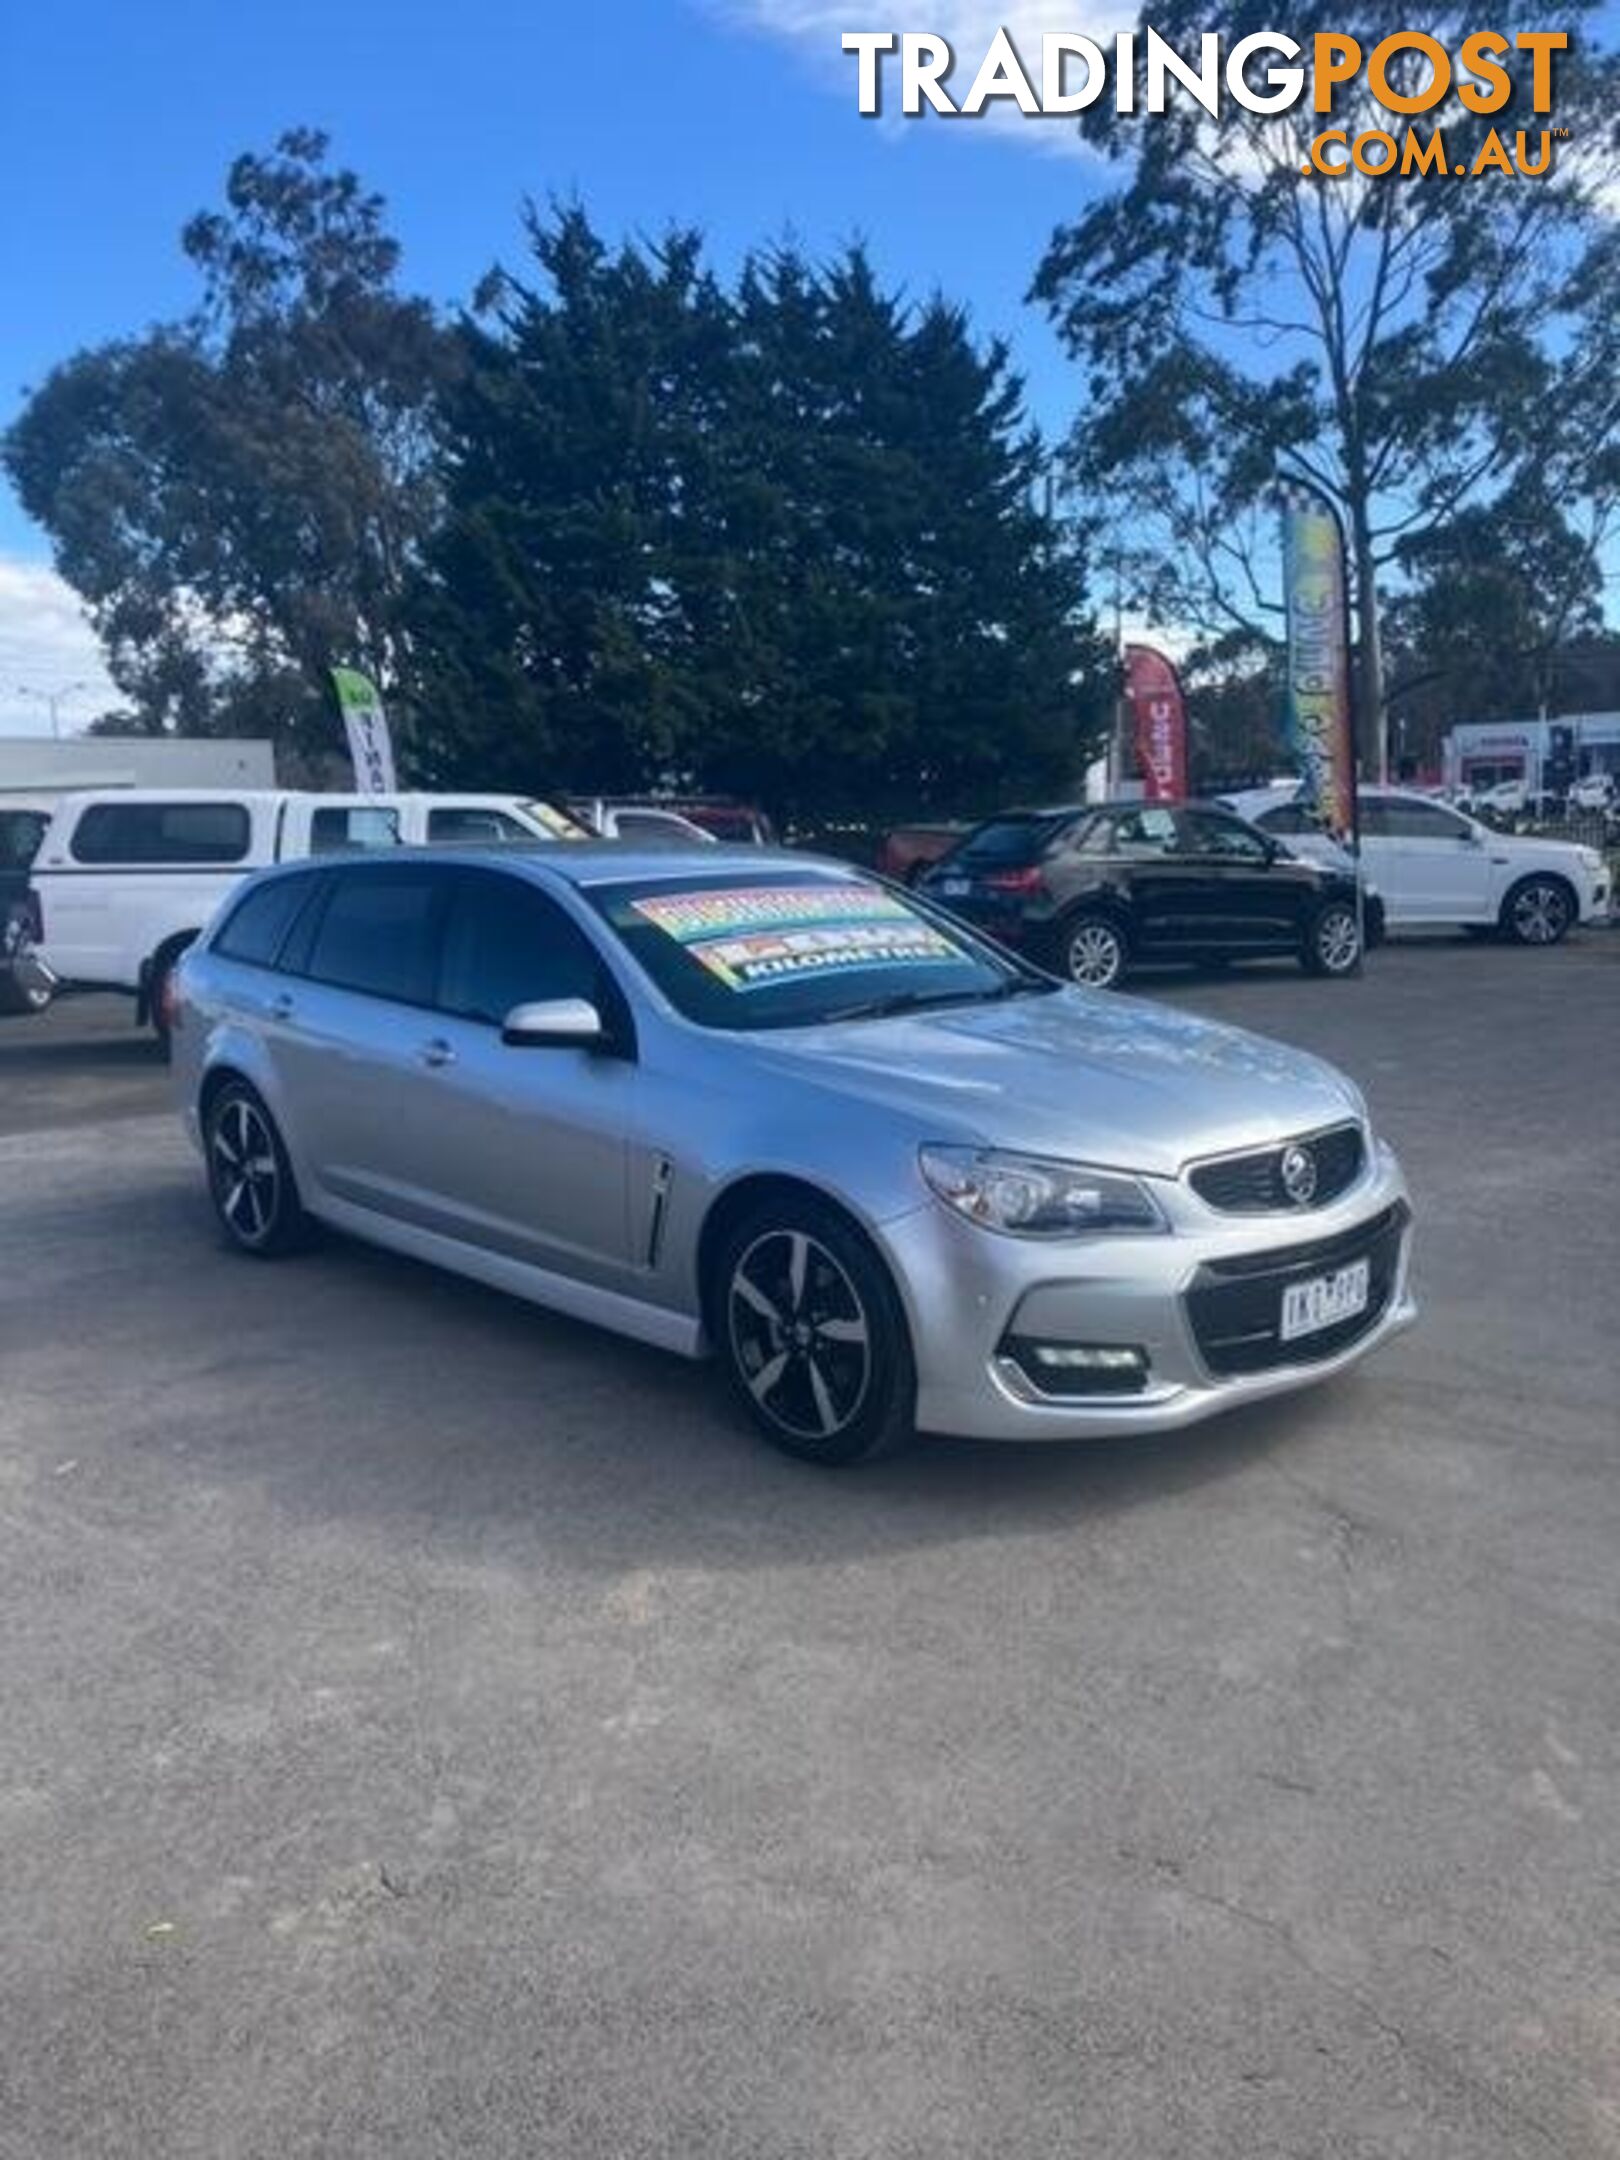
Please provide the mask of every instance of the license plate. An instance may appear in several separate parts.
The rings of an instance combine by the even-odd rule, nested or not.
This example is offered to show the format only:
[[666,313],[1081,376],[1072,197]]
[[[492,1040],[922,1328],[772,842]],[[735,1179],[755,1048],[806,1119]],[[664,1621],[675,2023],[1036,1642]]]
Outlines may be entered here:
[[968,895],[971,890],[971,881],[964,877],[946,877],[940,881],[939,890],[943,896],[956,898]]
[[1370,1263],[1364,1257],[1330,1274],[1287,1286],[1283,1293],[1279,1339],[1286,1342],[1319,1332],[1363,1313],[1369,1299]]

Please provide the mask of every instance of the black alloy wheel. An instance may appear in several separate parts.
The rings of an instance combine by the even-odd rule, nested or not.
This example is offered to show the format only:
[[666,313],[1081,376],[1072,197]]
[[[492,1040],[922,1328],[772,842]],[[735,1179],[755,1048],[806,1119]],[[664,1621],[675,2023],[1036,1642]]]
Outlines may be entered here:
[[230,1244],[253,1257],[273,1257],[297,1248],[307,1235],[308,1223],[285,1150],[270,1113],[256,1092],[241,1081],[226,1082],[211,1099],[205,1121],[204,1136],[209,1187],[217,1218]]
[[744,1220],[727,1240],[719,1260],[712,1317],[716,1344],[733,1390],[757,1426],[780,1450],[817,1464],[846,1466],[886,1452],[910,1436],[914,1383],[905,1319],[888,1273],[862,1234],[835,1209],[806,1197],[802,1202],[789,1198]]

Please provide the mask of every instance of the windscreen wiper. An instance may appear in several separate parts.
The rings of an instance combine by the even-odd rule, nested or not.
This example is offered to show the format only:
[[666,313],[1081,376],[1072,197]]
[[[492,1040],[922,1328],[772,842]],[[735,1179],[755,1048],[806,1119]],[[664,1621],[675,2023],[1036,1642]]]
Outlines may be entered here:
[[884,1018],[916,1010],[986,1002],[997,1002],[1019,994],[1040,993],[1057,985],[1033,978],[1014,977],[992,989],[946,992],[906,991],[837,1008],[821,1017],[823,1022]]

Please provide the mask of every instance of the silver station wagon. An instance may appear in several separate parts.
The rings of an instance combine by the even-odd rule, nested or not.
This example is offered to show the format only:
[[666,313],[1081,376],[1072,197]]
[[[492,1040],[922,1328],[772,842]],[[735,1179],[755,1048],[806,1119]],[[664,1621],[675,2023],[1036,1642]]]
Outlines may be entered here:
[[1156,1005],[1060,985],[915,898],[845,865],[784,853],[580,845],[565,850],[413,851],[408,858],[330,858],[268,872],[246,884],[183,960],[172,1014],[176,1081],[226,1239],[253,1256],[290,1252],[315,1220],[685,1356],[715,1355],[742,1407],[781,1448],[828,1465],[864,1459],[918,1429],[1008,1440],[1157,1432],[1334,1374],[1409,1323],[1409,1204],[1399,1168],[1351,1082],[1311,1055]]

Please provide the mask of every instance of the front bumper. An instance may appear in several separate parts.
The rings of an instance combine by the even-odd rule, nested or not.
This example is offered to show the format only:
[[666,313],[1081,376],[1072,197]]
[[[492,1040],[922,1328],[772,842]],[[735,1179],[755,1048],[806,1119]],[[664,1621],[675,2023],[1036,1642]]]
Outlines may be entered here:
[[[882,1234],[908,1311],[917,1370],[917,1426],[926,1431],[989,1439],[1071,1439],[1157,1433],[1331,1378],[1410,1325],[1417,1313],[1409,1284],[1411,1229],[1407,1189],[1392,1152],[1379,1145],[1354,1185],[1326,1208],[1257,1215],[1223,1214],[1206,1205],[1180,1180],[1149,1180],[1174,1225],[1169,1235],[1047,1243],[984,1232],[934,1200],[883,1226]],[[1373,1299],[1360,1331],[1325,1330],[1316,1345],[1306,1336],[1293,1352],[1260,1350],[1260,1369],[1215,1371],[1225,1353],[1213,1349],[1204,1298],[1208,1285],[1232,1274],[1248,1277],[1263,1302],[1274,1271],[1256,1264],[1274,1255],[1279,1274],[1330,1273],[1357,1257],[1382,1253],[1373,1263]],[[1010,1336],[1062,1344],[1130,1346],[1147,1354],[1146,1382],[1138,1393],[1063,1400],[1035,1388],[1007,1349]]]

